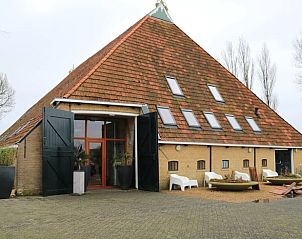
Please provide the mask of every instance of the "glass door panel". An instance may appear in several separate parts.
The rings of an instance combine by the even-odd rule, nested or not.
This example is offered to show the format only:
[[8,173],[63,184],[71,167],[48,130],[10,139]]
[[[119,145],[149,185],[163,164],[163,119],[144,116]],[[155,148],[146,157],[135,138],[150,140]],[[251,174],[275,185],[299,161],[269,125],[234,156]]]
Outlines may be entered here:
[[106,144],[106,182],[107,186],[114,186],[119,185],[118,182],[115,159],[117,155],[122,154],[125,152],[125,142],[123,141],[107,141]]
[[88,120],[87,123],[87,137],[90,138],[103,138],[104,134],[104,121],[94,120],[96,121],[90,120]]
[[124,139],[126,135],[126,120],[122,119],[117,120],[107,121],[106,122],[106,138],[111,139]]
[[102,154],[102,148],[103,144],[98,142],[99,143],[89,143],[89,164],[91,169],[90,170],[90,175],[89,184],[96,185],[101,185],[105,182],[102,182],[102,159],[103,161]]

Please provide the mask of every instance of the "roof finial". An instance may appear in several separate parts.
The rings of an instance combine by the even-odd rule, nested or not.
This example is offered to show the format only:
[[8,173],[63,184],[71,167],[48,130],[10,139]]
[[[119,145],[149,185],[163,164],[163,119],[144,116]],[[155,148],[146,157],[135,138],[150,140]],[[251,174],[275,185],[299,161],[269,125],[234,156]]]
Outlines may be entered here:
[[168,8],[164,0],[157,0],[156,4],[156,8],[148,14],[149,16],[166,21],[168,22],[173,23],[173,21],[168,12]]
[[157,0],[156,6],[157,8],[159,4],[162,4],[166,10],[167,12],[168,10],[167,4],[163,1],[165,0]]

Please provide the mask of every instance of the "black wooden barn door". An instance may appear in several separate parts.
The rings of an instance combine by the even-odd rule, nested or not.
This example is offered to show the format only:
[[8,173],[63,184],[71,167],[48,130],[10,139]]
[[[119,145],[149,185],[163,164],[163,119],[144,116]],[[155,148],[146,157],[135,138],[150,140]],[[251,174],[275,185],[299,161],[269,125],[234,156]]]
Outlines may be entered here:
[[74,115],[72,112],[59,110],[51,108],[43,108],[43,150],[42,179],[42,188],[43,196],[71,193],[73,186],[73,176],[74,154],[74,144],[73,140],[74,128]]
[[138,189],[147,191],[151,191],[158,192],[159,190],[159,174],[158,151],[158,139],[157,112],[153,112],[155,113],[150,113],[139,116],[137,122],[138,122],[137,126],[138,142]]
[[291,150],[277,150],[276,149],[275,154],[276,172],[278,172],[278,174],[291,173]]

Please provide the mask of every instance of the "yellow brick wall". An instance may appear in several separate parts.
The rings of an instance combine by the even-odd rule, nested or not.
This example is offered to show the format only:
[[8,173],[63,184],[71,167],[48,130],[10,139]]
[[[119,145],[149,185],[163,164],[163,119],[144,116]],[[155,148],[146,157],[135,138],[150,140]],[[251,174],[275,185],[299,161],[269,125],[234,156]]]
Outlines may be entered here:
[[[204,172],[210,171],[210,147],[204,146],[193,146],[191,145],[187,146],[181,145],[179,151],[176,150],[176,145],[160,145],[159,152],[159,167],[160,189],[167,189],[169,184],[169,176],[171,173],[175,173],[182,176],[186,176],[192,179],[197,179],[201,187],[203,184]],[[243,168],[243,159],[249,159],[249,166],[254,167],[254,148],[230,147],[212,147],[212,171],[217,173],[223,176],[232,174],[232,171],[237,171],[249,173],[249,168]],[[262,173],[262,159],[267,159],[268,169],[275,170],[274,162],[275,154],[273,149],[257,148],[256,151],[256,164],[259,180],[261,179]],[[179,161],[179,170],[175,172],[169,172],[168,169],[168,161]],[[206,170],[197,170],[197,160],[205,160],[206,164]],[[222,160],[229,160],[229,169],[222,169]]]
[[[209,159],[209,148],[205,146],[187,146],[181,145],[179,151],[176,150],[176,145],[159,145],[159,171],[160,185],[160,189],[167,189],[169,184],[169,176],[171,173],[175,173],[182,176],[186,176],[192,179],[197,179],[201,186],[204,178],[204,172],[209,171],[210,164]],[[179,161],[178,171],[174,172],[169,172],[168,169],[168,161]],[[206,160],[206,170],[197,170],[197,160]]]
[[[250,150],[250,153],[248,148],[234,147],[212,147],[212,171],[217,173],[223,176],[227,175],[231,175],[234,170],[246,173],[250,173],[248,168],[243,168],[243,160],[248,158],[249,162],[249,166],[254,166],[254,158],[253,149]],[[222,160],[229,160],[229,169],[222,169]]]
[[297,149],[293,150],[294,154],[293,152],[294,160],[294,167],[295,173],[299,173],[302,174],[302,149]]
[[140,108],[129,107],[113,106],[97,105],[87,104],[83,104],[65,103],[60,103],[57,108],[63,110],[71,111],[73,110],[92,111],[101,111],[116,112],[129,113],[140,114]]
[[18,151],[16,171],[16,188],[18,193],[23,194],[39,194],[42,189],[42,141],[41,143],[42,137],[42,126],[41,124],[31,132],[26,138],[26,156],[24,159],[24,151],[25,139],[20,143],[18,147]]
[[[262,177],[262,170],[265,169],[269,169],[275,171],[275,151],[274,149],[264,148],[257,148],[256,151],[256,163],[257,171],[259,179],[263,178]],[[267,167],[262,167],[262,159],[267,159]]]

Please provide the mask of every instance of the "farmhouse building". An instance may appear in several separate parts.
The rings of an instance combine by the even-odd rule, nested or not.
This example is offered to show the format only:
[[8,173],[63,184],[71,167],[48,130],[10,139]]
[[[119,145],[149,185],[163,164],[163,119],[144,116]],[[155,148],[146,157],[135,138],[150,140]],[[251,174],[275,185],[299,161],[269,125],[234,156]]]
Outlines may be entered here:
[[286,170],[293,172],[300,169],[302,162],[302,135],[262,101],[202,48],[174,24],[165,5],[160,0],[155,9],[106,46],[75,69],[60,83],[33,106],[28,111],[0,136],[0,147],[17,146],[18,152],[16,167],[16,186],[18,191],[48,195],[63,193],[69,193],[72,188],[73,154],[74,147],[82,145],[93,167],[89,184],[101,187],[112,187],[118,185],[115,159],[117,154],[126,152],[133,157],[133,188],[155,191],[168,188],[169,174],[174,173],[198,180],[201,185],[206,171],[213,171],[222,175],[232,174],[232,170],[248,172],[249,167],[256,167],[260,176],[264,167],[281,172]]

